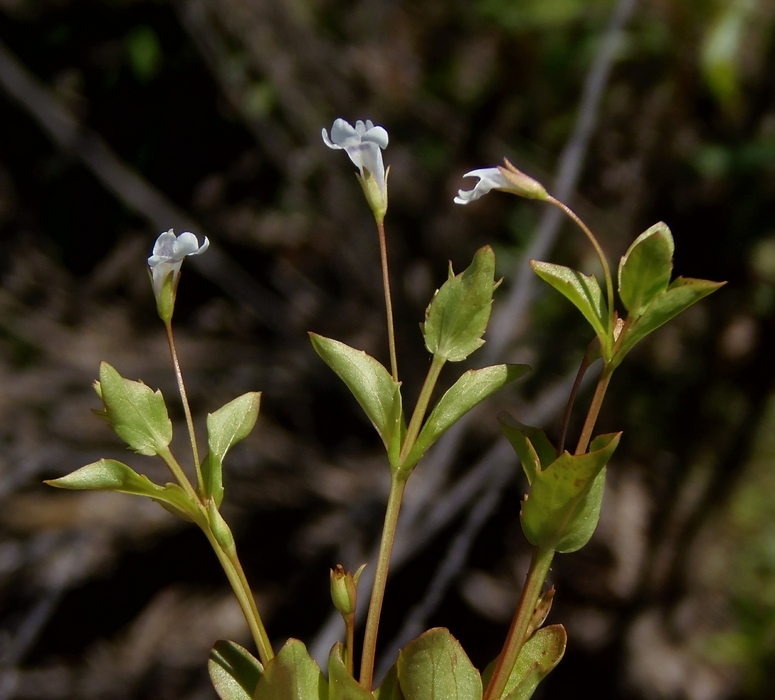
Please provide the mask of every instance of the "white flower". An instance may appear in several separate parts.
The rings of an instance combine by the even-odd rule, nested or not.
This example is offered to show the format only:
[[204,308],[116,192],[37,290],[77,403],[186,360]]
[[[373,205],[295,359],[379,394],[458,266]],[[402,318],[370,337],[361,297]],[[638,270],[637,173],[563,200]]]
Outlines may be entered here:
[[500,166],[474,170],[467,173],[462,177],[476,177],[480,179],[473,190],[458,190],[458,196],[453,199],[455,203],[464,205],[479,198],[493,189],[507,191],[528,198],[546,200],[549,196],[542,185],[513,166],[508,160],[505,159],[505,167]]
[[165,280],[171,272],[173,276],[173,287],[179,274],[182,263],[185,257],[200,254],[206,251],[209,246],[209,240],[205,236],[203,244],[199,245],[197,237],[192,232],[184,232],[177,237],[171,229],[159,235],[155,243],[152,254],[148,259],[148,264],[152,274],[154,291],[157,299],[161,293]]
[[383,127],[374,125],[370,120],[363,121],[358,120],[354,127],[342,118],[337,118],[333,124],[330,139],[326,129],[322,128],[322,139],[329,148],[345,150],[353,163],[358,167],[360,179],[370,205],[375,214],[384,216],[387,205],[386,171],[383,163],[381,150],[388,146],[388,133]]
[[480,180],[475,186],[473,190],[467,190],[459,189],[458,196],[453,199],[455,203],[464,205],[470,202],[478,199],[493,189],[500,189],[504,190],[509,189],[510,183],[500,171],[497,167],[473,170],[463,175],[464,178],[471,177],[476,177]]

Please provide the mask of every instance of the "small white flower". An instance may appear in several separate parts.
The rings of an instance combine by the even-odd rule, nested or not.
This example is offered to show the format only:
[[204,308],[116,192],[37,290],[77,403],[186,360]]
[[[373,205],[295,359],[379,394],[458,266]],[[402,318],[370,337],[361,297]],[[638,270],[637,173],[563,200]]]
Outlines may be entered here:
[[474,170],[467,173],[462,177],[476,177],[480,179],[473,190],[458,190],[458,196],[453,199],[455,203],[464,205],[479,198],[493,189],[507,191],[527,198],[545,200],[549,196],[542,185],[513,166],[509,161],[505,159],[505,167],[501,166]]
[[197,237],[192,232],[184,232],[177,237],[172,229],[159,235],[155,243],[152,254],[148,259],[148,264],[152,274],[153,284],[155,294],[158,298],[161,293],[165,280],[170,273],[174,274],[173,286],[179,273],[184,257],[201,254],[206,251],[209,246],[209,240],[205,236],[203,244],[199,245]]
[[459,189],[458,196],[453,199],[455,203],[464,205],[470,202],[478,199],[493,189],[507,190],[511,188],[511,184],[501,172],[498,167],[490,167],[471,171],[463,175],[464,178],[471,177],[476,177],[480,180],[475,186],[473,190],[467,190]]
[[[387,131],[382,126],[375,126],[371,120],[357,121],[354,127],[342,118],[337,118],[333,124],[330,139],[326,129],[322,128],[322,139],[329,148],[345,150],[353,163],[358,167],[362,185],[371,206],[375,213],[380,210],[383,216],[387,206],[386,170],[383,163],[381,150],[387,148],[389,139]],[[374,182],[373,189],[369,181],[372,177]]]

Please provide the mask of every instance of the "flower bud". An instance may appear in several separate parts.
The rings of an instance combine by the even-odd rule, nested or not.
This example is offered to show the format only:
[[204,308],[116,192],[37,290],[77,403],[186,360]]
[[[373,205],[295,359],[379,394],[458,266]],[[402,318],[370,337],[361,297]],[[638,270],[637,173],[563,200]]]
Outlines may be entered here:
[[330,570],[331,595],[334,606],[341,613],[344,618],[354,614],[356,608],[357,598],[357,583],[361,573],[366,565],[364,563],[354,575],[350,572],[346,572],[341,564]]

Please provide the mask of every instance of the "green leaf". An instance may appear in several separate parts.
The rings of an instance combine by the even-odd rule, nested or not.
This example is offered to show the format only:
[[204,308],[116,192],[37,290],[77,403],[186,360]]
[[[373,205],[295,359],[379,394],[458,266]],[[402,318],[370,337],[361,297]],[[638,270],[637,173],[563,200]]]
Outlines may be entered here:
[[400,686],[398,677],[397,664],[394,664],[387,673],[379,687],[373,691],[375,700],[405,700]]
[[588,543],[595,531],[599,520],[605,486],[606,468],[605,466],[594,480],[588,492],[581,501],[577,511],[569,523],[566,533],[555,546],[555,550],[560,553],[569,553],[579,550]]
[[303,642],[295,639],[289,639],[277,655],[266,666],[263,674],[257,684],[252,700],[328,700],[328,684],[318,666],[310,657]]
[[449,278],[435,294],[426,311],[426,316],[422,329],[428,351],[439,357],[453,362],[464,360],[484,343],[483,336],[487,327],[491,311],[493,293],[496,286],[494,279],[495,269],[495,257],[491,247],[485,246],[476,252],[471,265],[462,273]]
[[670,282],[673,265],[674,242],[670,231],[666,224],[659,222],[640,235],[633,243],[621,259],[618,272],[619,284],[619,294],[623,304],[633,318],[640,316],[657,296],[666,290]]
[[343,381],[361,406],[381,437],[386,448],[391,451],[391,444],[396,433],[400,431],[403,419],[400,389],[400,383],[396,383],[382,364],[364,352],[350,347],[343,343],[310,332],[310,337],[313,347],[320,356]]
[[[529,700],[540,682],[559,662],[564,654],[567,640],[567,635],[562,625],[552,625],[538,630],[530,637],[521,650],[510,675],[501,698],[508,700]],[[486,687],[497,663],[497,657],[487,668],[482,676],[483,683]]]
[[503,364],[465,372],[449,390],[443,395],[426,420],[415,444],[405,462],[406,468],[414,466],[431,446],[456,422],[479,403],[509,383],[523,376],[530,368],[526,365]]
[[530,484],[532,484],[536,472],[549,466],[557,457],[557,451],[546,436],[543,430],[523,425],[504,412],[498,416],[502,431],[511,444],[518,456]]
[[158,502],[171,512],[187,520],[198,519],[199,511],[197,507],[177,484],[158,485],[133,470],[127,465],[113,459],[102,459],[94,463],[85,466],[61,478],[44,481],[49,485],[59,488],[71,490],[85,490],[110,491],[148,497]]
[[607,306],[596,278],[592,275],[588,276],[568,267],[539,261],[531,260],[530,264],[535,273],[541,278],[561,293],[578,308],[592,327],[599,338],[602,346],[605,350],[604,355],[610,358],[611,342],[607,329]]
[[232,641],[218,640],[209,654],[208,671],[214,687],[221,700],[252,700],[259,679],[263,672],[263,666],[246,649]]
[[220,505],[223,499],[222,464],[227,453],[233,445],[247,437],[253,429],[258,417],[261,396],[260,392],[249,392],[233,400],[207,416],[208,441],[209,453],[202,464],[202,472],[206,496],[214,498],[216,505]]
[[618,366],[632,347],[649,334],[697,302],[723,286],[725,282],[718,283],[706,280],[678,277],[669,286],[667,290],[657,296],[641,316],[631,325],[626,325],[623,331],[625,335],[619,345],[612,361],[614,367]]
[[589,523],[584,518],[578,521],[577,517],[584,513],[585,499],[599,473],[603,470],[618,444],[621,433],[600,436],[593,440],[588,453],[581,455],[571,455],[566,451],[546,468],[536,473],[529,493],[522,506],[521,519],[523,530],[528,540],[539,547],[557,549],[568,537],[572,541],[578,530],[588,530]]
[[145,455],[156,455],[166,450],[172,438],[172,426],[161,391],[154,392],[144,383],[125,379],[109,364],[102,362],[100,366],[100,389],[110,423],[117,435],[138,453]]
[[329,657],[329,693],[328,700],[374,700],[374,696],[356,681],[348,672],[342,657],[344,653],[344,646],[338,641],[332,648]]
[[424,633],[410,643],[398,654],[397,669],[401,689],[406,700],[482,700],[482,684],[479,674],[458,642],[446,628],[435,628]]

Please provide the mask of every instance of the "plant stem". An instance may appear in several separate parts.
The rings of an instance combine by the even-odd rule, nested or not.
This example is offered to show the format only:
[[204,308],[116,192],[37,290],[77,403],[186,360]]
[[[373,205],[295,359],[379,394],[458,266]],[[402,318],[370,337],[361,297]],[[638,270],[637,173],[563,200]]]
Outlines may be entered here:
[[583,454],[586,452],[605,396],[606,391],[613,373],[613,369],[609,363],[605,363],[598,381],[578,443],[575,452],[576,455]]
[[557,457],[561,456],[564,450],[568,428],[573,406],[580,386],[584,376],[591,363],[586,352],[579,367],[579,368],[567,402],[563,417],[562,426],[557,448]]
[[220,545],[213,534],[207,529],[203,529],[213,548],[237,598],[248,625],[257,648],[260,660],[264,667],[274,656],[273,650],[259,613],[252,593],[240,563],[236,555],[230,556]]
[[168,447],[164,452],[158,454],[168,467],[178,483],[181,487],[192,500],[195,504],[200,505],[201,501],[188,478],[180,465],[174,457]]
[[413,447],[418,436],[434,389],[446,360],[437,355],[434,355],[412,415],[402,446],[399,458],[399,464],[402,464]]
[[391,374],[394,381],[398,383],[398,371],[393,318],[393,314],[389,276],[385,229],[383,220],[377,220],[381,261],[382,274],[386,308],[388,338],[391,369]]
[[193,420],[187,395],[177,354],[172,330],[171,321],[165,323],[167,335],[176,377],[186,419],[191,445],[196,474],[198,489],[200,493],[204,494],[204,484],[201,469]]
[[498,700],[503,693],[520,651],[525,641],[525,637],[554,555],[554,549],[543,549],[535,547],[518,606],[516,611],[502,651],[498,658],[497,664],[482,700]]
[[593,233],[579,217],[567,205],[551,196],[548,196],[548,201],[556,206],[561,210],[579,226],[585,234],[593,246],[597,254],[603,269],[606,284],[608,308],[608,330],[610,336],[613,332],[614,316],[614,297],[612,277],[608,263],[604,253],[601,247]]
[[360,683],[368,692],[372,687],[378,628],[390,561],[402,498],[407,476],[397,471],[393,472],[384,525],[366,624],[360,673]]
[[355,614],[353,613],[344,618],[346,630],[346,644],[345,648],[346,652],[346,666],[349,673],[352,677],[354,674],[354,643],[355,621]]

